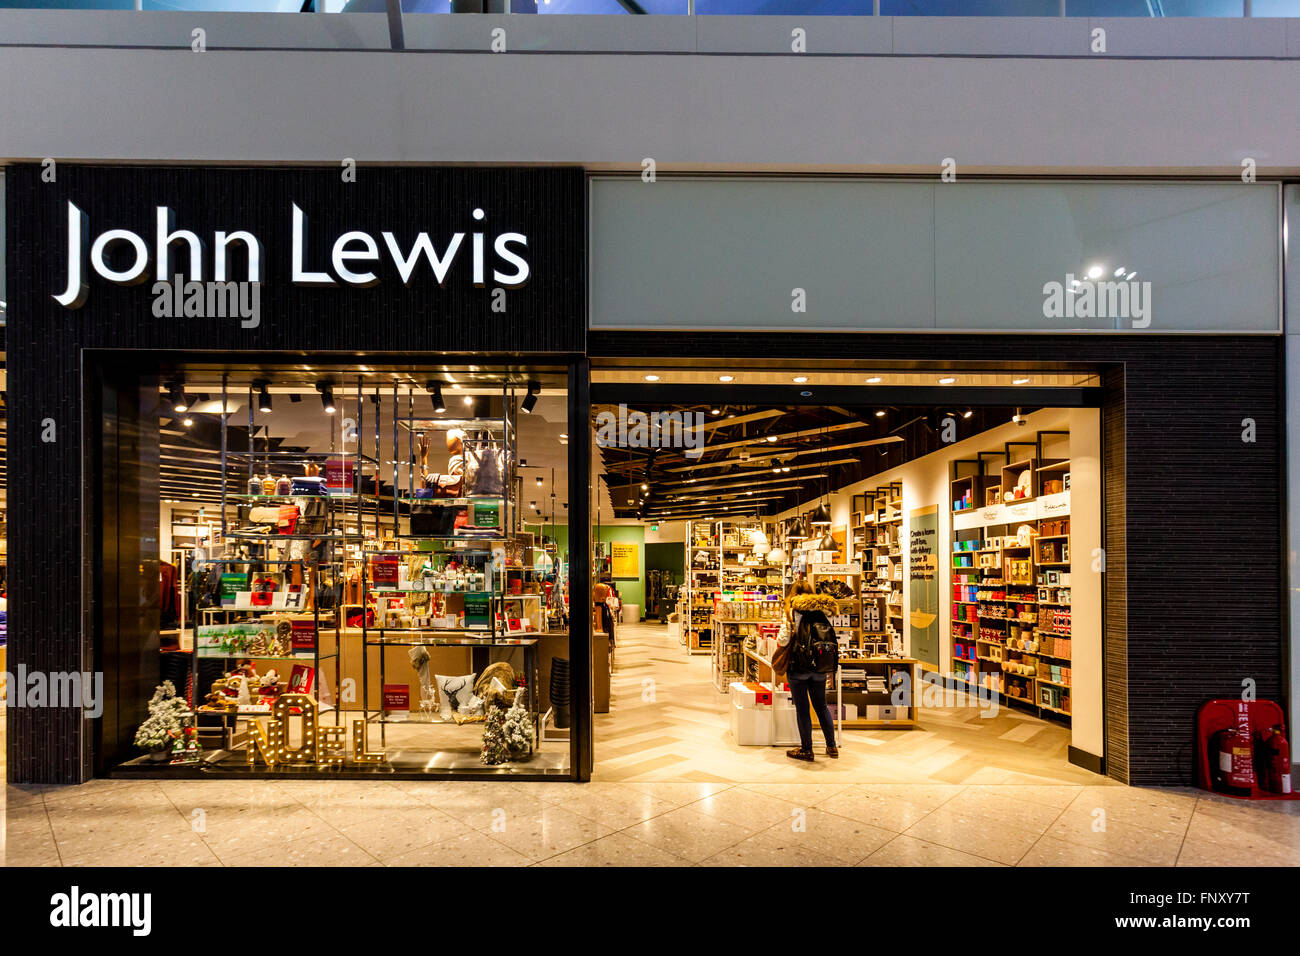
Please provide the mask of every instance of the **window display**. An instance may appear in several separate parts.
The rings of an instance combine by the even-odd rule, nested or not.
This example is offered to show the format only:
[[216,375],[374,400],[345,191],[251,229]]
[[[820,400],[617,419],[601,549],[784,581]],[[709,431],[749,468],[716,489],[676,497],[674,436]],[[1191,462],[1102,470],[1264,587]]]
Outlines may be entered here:
[[[565,450],[552,437],[568,428],[560,376],[520,379],[479,369],[436,376],[365,369],[347,373],[224,374],[212,381],[165,382],[160,389],[186,396],[185,421],[164,417],[163,429],[184,436],[184,453],[163,457],[163,508],[170,527],[189,503],[165,496],[186,487],[213,533],[197,547],[179,541],[191,611],[175,647],[189,661],[188,674],[174,684],[166,722],[153,714],[139,736],[151,753],[175,748],[188,765],[221,772],[317,768],[421,772],[496,767],[543,773],[567,770],[569,747],[543,746],[542,731],[560,707],[542,683],[569,655],[564,568],[568,556],[524,529],[520,505],[525,469],[564,473]],[[205,452],[215,460],[196,478],[181,459]],[[483,743],[489,721],[505,749]],[[442,389],[458,396],[449,415]],[[532,412],[520,416],[523,397],[531,397]],[[199,430],[212,444],[199,449]]]

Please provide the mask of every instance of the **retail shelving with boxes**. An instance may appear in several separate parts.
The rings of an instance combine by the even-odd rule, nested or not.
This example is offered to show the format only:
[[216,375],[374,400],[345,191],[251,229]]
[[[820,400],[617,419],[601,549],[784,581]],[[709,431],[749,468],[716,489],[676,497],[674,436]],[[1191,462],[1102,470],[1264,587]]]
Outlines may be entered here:
[[968,687],[986,687],[1019,704],[1066,718],[1070,713],[1070,525],[1069,458],[1049,456],[1054,446],[1068,446],[1069,432],[1039,431],[1033,441],[1009,442],[1001,450],[954,462],[951,489],[953,540],[951,560],[951,676]]
[[681,623],[681,640],[690,655],[710,654],[713,646],[712,616],[716,597],[720,593],[721,575],[721,561],[719,523],[708,520],[693,520],[687,522],[685,587],[680,591],[679,612]]

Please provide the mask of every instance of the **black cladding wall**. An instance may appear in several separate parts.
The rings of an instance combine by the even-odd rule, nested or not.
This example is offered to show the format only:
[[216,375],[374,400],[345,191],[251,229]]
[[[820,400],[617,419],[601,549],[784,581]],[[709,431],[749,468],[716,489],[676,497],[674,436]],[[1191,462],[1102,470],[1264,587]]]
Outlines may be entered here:
[[[355,182],[345,182],[338,167],[299,169],[104,167],[58,164],[56,182],[44,182],[38,166],[9,166],[6,175],[9,450],[13,479],[9,488],[9,666],[50,673],[88,670],[96,654],[90,636],[93,613],[77,599],[97,556],[82,557],[83,500],[84,454],[101,426],[83,418],[91,376],[82,366],[85,349],[197,350],[232,354],[234,363],[268,352],[579,354],[585,346],[585,196],[583,172],[575,168],[358,168]],[[145,283],[125,287],[91,276],[84,306],[67,310],[53,299],[67,287],[68,201],[85,213],[90,241],[108,229],[129,229],[154,248],[157,205],[173,209],[176,227],[193,231],[206,241],[204,278],[210,278],[215,231],[249,230],[261,240],[264,270],[259,327],[242,328],[239,319],[155,318],[152,309],[153,263]],[[89,732],[79,710],[9,707],[8,776],[15,782],[73,783],[84,778],[89,766]],[[328,269],[331,243],[343,232],[363,229],[375,238],[381,254],[378,285],[316,288],[290,284],[290,233],[294,203],[307,214],[306,268]],[[407,252],[417,233],[426,230],[441,255],[452,232],[467,234],[442,286],[425,259],[405,287],[380,236],[391,231]],[[511,270],[493,256],[493,238],[503,232],[523,233],[531,275],[525,285],[504,291],[505,311],[494,311],[493,264]],[[486,234],[487,286],[475,287],[471,272],[472,232]],[[236,247],[230,278],[242,279],[247,265],[241,247]],[[173,262],[189,263],[185,244],[172,246]],[[120,269],[125,243],[115,243],[110,266]]]
[[[588,346],[594,364],[602,357],[673,357],[840,360],[945,362],[954,364],[1027,362],[1103,368],[1103,422],[1107,572],[1105,592],[1107,773],[1137,785],[1175,785],[1192,783],[1193,723],[1197,707],[1206,699],[1240,697],[1245,679],[1254,682],[1258,696],[1284,702],[1285,685],[1282,341],[1280,336],[1039,335],[894,335],[690,333],[677,336],[666,350],[662,334],[591,331]],[[1254,441],[1243,440],[1246,419],[1254,422]]]

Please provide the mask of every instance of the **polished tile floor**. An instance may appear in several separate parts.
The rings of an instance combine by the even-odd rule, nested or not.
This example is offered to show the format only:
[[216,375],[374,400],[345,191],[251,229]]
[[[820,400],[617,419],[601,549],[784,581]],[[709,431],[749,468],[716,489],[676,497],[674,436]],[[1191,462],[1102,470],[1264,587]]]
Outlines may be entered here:
[[972,725],[961,713],[934,712],[921,732],[846,734],[841,760],[795,765],[774,749],[733,747],[726,739],[719,697],[708,688],[707,659],[686,656],[658,628],[624,628],[620,633],[615,710],[597,721],[598,779],[586,785],[509,782],[97,780],[78,787],[6,787],[2,856],[6,865],[231,866],[272,863],[306,865],[787,866],[1300,865],[1300,814],[1295,803],[1247,804],[1186,789],[1127,788],[1070,766],[1062,757],[1060,728],[1005,714],[1006,725]]

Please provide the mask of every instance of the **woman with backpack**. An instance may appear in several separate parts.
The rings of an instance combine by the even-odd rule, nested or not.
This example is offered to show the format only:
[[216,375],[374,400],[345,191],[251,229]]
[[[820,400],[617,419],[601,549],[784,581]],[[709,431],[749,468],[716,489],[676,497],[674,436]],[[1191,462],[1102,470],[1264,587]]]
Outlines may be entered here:
[[773,661],[773,669],[778,674],[784,672],[790,687],[800,736],[800,747],[786,751],[789,758],[806,761],[813,761],[810,703],[815,710],[825,739],[828,758],[838,758],[833,722],[826,701],[826,675],[834,672],[838,648],[828,617],[836,608],[835,602],[827,595],[816,594],[805,579],[792,584],[788,597],[788,611],[777,637],[778,648]]

